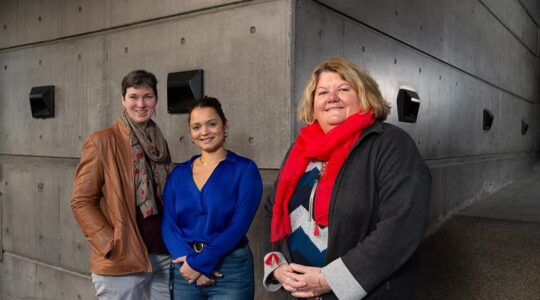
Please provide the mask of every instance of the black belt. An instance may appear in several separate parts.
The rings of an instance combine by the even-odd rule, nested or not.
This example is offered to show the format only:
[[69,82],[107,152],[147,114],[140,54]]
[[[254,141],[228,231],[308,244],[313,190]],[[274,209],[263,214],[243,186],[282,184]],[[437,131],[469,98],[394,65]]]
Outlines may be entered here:
[[[207,245],[206,243],[202,242],[191,242],[193,243],[189,243],[190,247],[196,252],[198,253],[202,251]],[[246,240],[244,240],[240,242],[229,252],[232,252],[236,250],[244,247],[248,245],[248,241]]]
[[200,242],[193,242],[195,243],[190,243],[191,248],[196,252],[198,253],[202,251],[206,246],[206,243]]

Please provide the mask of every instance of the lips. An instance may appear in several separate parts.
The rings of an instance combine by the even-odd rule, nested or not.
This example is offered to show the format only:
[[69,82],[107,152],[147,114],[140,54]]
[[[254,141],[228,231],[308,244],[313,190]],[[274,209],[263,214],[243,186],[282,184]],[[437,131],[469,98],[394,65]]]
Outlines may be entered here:
[[341,107],[330,107],[332,108],[325,109],[325,113],[326,112],[337,110],[340,110],[344,108]]
[[140,118],[145,118],[148,114],[149,113],[148,110],[132,110],[132,113],[133,117]]
[[208,137],[206,138],[201,138],[200,141],[204,143],[208,143],[213,141],[214,137]]

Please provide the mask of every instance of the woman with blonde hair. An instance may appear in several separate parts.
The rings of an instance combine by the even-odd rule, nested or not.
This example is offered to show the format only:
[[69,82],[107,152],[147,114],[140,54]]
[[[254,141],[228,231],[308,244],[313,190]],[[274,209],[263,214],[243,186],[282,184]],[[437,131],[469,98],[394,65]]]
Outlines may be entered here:
[[268,291],[285,290],[289,296],[300,298],[321,297],[325,299],[408,299],[413,297],[418,257],[417,252],[426,219],[430,189],[430,175],[412,139],[400,128],[384,122],[391,108],[383,98],[377,84],[365,70],[345,58],[330,58],[315,68],[307,84],[299,106],[299,118],[308,124],[301,130],[280,171],[275,192],[269,197],[265,207],[268,236],[264,261],[264,285]]

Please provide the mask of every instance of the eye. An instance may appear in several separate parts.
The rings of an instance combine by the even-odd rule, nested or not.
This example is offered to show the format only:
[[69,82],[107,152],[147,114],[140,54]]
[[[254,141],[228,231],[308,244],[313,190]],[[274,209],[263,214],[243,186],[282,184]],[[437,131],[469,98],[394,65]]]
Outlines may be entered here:
[[195,131],[200,129],[200,126],[193,126],[192,125],[191,130]]
[[320,91],[316,94],[319,96],[320,96],[324,95],[328,93],[327,91]]

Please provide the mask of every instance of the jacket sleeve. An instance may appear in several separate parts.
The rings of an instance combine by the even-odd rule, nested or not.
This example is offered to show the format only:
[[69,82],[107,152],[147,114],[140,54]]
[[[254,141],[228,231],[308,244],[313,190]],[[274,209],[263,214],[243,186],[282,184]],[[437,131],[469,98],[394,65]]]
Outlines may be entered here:
[[[399,130],[398,134],[389,136],[379,137],[380,141],[375,157],[374,170],[374,187],[372,191],[376,196],[374,215],[370,216],[374,221],[373,229],[364,239],[360,239],[358,243],[344,255],[325,266],[322,271],[332,287],[348,278],[337,278],[343,274],[352,275],[362,289],[358,289],[360,294],[342,296],[361,298],[363,289],[368,293],[386,280],[412,256],[420,244],[427,215],[431,181],[429,170],[421,158],[414,142],[406,133]],[[347,292],[342,289],[333,290],[339,298],[339,292]],[[335,272],[341,268],[344,273]]]
[[71,202],[71,207],[75,218],[81,228],[87,239],[98,253],[105,257],[109,256],[113,247],[114,233],[113,229],[106,219],[99,208],[99,203],[102,196],[102,187],[104,183],[104,171],[97,148],[93,142],[92,138],[88,138],[84,145],[79,164],[76,169]]
[[[273,209],[277,187],[277,182],[279,178],[279,173],[272,189],[264,203],[263,220],[263,253],[265,254],[263,260],[263,285],[266,290],[272,292],[278,291],[283,285],[273,278],[273,271],[283,264],[289,264],[285,255],[288,250],[281,247],[285,244],[281,241],[275,243],[271,243],[271,224],[273,213]],[[288,150],[283,160],[281,168],[282,168],[290,153],[292,146]]]
[[275,200],[275,196],[277,183],[277,179],[272,190],[267,197],[264,202],[263,211],[263,253],[267,254],[274,251],[281,251],[279,244],[281,243],[276,243],[272,244],[270,239],[271,229],[271,223],[273,212],[273,207]]
[[238,196],[234,214],[229,225],[216,239],[212,241],[199,253],[188,255],[187,260],[191,267],[199,271],[207,276],[211,276],[217,265],[220,259],[244,238],[250,226],[258,208],[262,194],[262,180],[257,167],[254,162],[249,162],[239,181],[238,192]]

